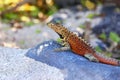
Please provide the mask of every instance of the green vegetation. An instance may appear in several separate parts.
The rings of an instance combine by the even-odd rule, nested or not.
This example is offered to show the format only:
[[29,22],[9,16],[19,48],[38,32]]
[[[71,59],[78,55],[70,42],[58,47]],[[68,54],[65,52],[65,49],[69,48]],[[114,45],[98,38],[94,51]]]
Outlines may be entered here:
[[84,25],[80,25],[79,28],[85,29],[86,26]]
[[27,22],[26,21],[25,26],[32,26],[34,23],[35,25],[35,23],[31,21],[32,22]]
[[120,41],[120,37],[118,36],[119,35],[113,32],[110,32],[110,36],[109,36],[112,41],[118,43]]
[[25,41],[23,40],[22,39],[19,43],[23,45],[24,43],[25,45]]
[[102,53],[104,51],[98,46],[96,46],[95,49],[96,51]]
[[21,5],[21,6],[16,7],[18,8],[14,8],[16,5],[21,4],[22,1],[20,0],[15,0],[17,1],[11,0],[3,0],[5,1],[0,1],[0,13],[1,21],[5,22],[6,23],[11,23],[11,21],[15,21],[25,23],[25,25],[26,25],[30,26],[34,24],[33,19],[37,19],[39,21],[43,21],[49,16],[53,14],[57,11],[57,7],[54,3],[53,0],[47,1],[49,0],[37,0],[35,1],[33,0],[30,4],[28,0],[28,3],[27,0],[23,0],[23,2],[26,1],[26,3]]
[[36,32],[36,34],[38,34],[42,31],[38,29],[37,29]]
[[105,33],[103,33],[99,35],[100,38],[104,40],[108,39],[107,38]]
[[59,37],[57,40],[58,43],[61,43],[62,41],[61,37],[60,39]]
[[89,14],[88,13],[87,18],[92,19],[96,16],[98,15],[96,14],[91,14],[93,13]]

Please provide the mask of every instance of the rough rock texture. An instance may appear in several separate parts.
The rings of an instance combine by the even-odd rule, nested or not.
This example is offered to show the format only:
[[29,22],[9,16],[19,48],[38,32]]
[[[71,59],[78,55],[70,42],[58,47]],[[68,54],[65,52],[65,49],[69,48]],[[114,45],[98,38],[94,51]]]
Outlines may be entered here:
[[30,58],[25,56],[25,53],[29,50],[23,50],[10,48],[6,48],[0,47],[0,80],[64,80],[64,77],[60,70],[54,67],[47,65],[44,63],[36,61]]
[[[36,61],[45,63],[53,67],[55,67],[60,70],[61,70],[61,71],[64,76],[64,80],[120,80],[120,67],[116,66],[113,66],[99,63],[91,62],[82,57],[78,55],[74,54],[70,51],[54,52],[54,49],[60,47],[60,45],[54,41],[49,41],[47,42],[46,42],[35,47],[29,50],[26,55],[27,56],[36,60]],[[56,76],[56,77],[60,77],[58,76],[60,75]]]
[[30,49],[24,50],[19,49],[7,48],[0,47],[0,80],[120,80],[120,67],[114,66],[98,63],[91,62],[86,59],[85,58],[78,55],[74,54],[70,51],[54,52],[54,48],[56,48],[60,47],[60,45],[54,41],[50,41],[37,45],[37,46]]

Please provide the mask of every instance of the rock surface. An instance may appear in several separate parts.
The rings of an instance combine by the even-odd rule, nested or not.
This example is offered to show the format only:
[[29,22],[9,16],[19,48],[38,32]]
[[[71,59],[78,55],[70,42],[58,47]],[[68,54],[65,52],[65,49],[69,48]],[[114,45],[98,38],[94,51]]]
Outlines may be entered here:
[[[61,71],[64,76],[64,80],[120,80],[120,67],[108,65],[99,63],[91,62],[84,58],[78,55],[74,54],[70,51],[54,52],[54,49],[60,47],[60,45],[54,41],[50,41],[46,42],[35,47],[29,50],[26,55],[27,56],[34,59],[39,62],[45,63],[50,66],[55,67]],[[60,75],[56,76],[57,77]]]
[[25,55],[28,50],[24,50],[9,48],[4,48],[0,47],[0,80],[64,80],[64,77],[60,70],[54,67],[48,65],[44,63],[36,61],[35,60],[25,56]]
[[37,46],[30,49],[25,50],[9,48],[4,48],[0,47],[0,80],[120,80],[120,67],[114,66],[98,63],[91,62],[84,58],[78,55],[74,54],[70,51],[54,52],[54,48],[56,48],[60,47],[60,45],[54,41],[49,41],[38,45]]

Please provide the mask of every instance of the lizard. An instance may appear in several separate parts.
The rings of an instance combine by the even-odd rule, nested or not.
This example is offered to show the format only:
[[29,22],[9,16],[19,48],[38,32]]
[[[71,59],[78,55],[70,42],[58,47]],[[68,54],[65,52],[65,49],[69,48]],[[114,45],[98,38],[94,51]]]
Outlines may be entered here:
[[76,54],[83,56],[91,61],[98,62],[102,63],[116,66],[120,66],[120,61],[116,59],[108,57],[107,57],[104,55],[97,52],[86,40],[81,37],[77,36],[76,34],[71,31],[70,31],[62,25],[58,23],[50,22],[47,23],[48,27],[49,27],[55,31],[60,37],[64,43],[64,46],[60,48],[56,49],[56,50],[60,51],[58,50],[70,50]]

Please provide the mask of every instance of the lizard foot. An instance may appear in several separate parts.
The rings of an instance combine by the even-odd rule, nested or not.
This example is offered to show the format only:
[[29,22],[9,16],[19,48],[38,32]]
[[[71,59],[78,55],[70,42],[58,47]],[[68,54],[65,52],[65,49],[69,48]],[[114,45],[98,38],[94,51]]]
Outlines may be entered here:
[[54,49],[54,51],[61,51],[70,50],[70,46],[69,43],[65,42],[63,42],[62,46],[64,47]]

